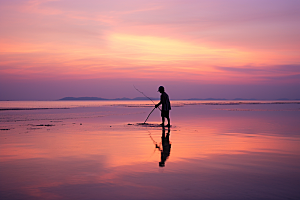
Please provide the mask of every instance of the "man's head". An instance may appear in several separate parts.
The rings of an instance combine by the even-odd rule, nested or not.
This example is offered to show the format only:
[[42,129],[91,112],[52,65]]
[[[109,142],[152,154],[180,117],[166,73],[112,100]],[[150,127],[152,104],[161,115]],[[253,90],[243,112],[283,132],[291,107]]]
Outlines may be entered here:
[[164,92],[164,88],[165,87],[161,86],[158,88],[158,92],[163,93]]

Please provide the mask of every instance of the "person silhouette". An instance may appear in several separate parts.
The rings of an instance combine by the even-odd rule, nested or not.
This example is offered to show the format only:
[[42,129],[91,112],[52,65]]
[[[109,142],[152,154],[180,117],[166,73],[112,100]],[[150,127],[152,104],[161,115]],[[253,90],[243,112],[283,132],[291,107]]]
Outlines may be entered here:
[[163,127],[161,140],[162,140],[162,149],[159,148],[159,149],[161,152],[161,161],[159,162],[159,166],[162,167],[166,166],[165,165],[165,163],[167,159],[170,155],[171,145],[169,138],[170,134],[170,127],[168,127],[168,131],[166,135],[165,132],[165,127]]
[[170,122],[169,111],[171,110],[171,106],[168,94],[165,91],[164,87],[162,86],[161,85],[158,89],[158,93],[159,91],[161,94],[160,98],[160,102],[159,103],[155,105],[155,109],[156,108],[160,105],[162,105],[161,114],[162,120],[162,124],[160,125],[164,126],[165,119],[166,117],[168,122],[167,126],[170,127]]

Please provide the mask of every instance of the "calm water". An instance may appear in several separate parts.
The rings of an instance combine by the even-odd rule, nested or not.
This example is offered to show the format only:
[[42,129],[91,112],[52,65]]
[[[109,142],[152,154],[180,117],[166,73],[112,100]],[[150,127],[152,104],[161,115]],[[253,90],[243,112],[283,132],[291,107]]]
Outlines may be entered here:
[[300,199],[300,102],[218,101],[172,101],[171,121],[172,127],[168,130],[158,126],[160,119],[160,112],[156,109],[148,120],[148,125],[142,126],[137,124],[144,121],[153,107],[150,101],[34,101],[15,102],[0,102],[0,199],[131,199]]

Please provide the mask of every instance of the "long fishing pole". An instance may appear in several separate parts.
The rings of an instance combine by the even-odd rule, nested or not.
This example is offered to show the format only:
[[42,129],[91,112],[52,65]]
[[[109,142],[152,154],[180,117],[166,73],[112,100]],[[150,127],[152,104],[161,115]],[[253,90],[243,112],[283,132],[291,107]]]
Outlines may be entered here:
[[[154,105],[156,105],[154,101],[142,92],[139,90],[133,85],[133,86],[136,90],[142,94],[151,101],[152,101]],[[159,108],[158,106],[159,110],[162,110]]]
[[148,116],[144,122],[144,124],[145,124],[149,117],[156,108],[157,107],[154,107],[151,112],[150,112]]
[[[151,98],[150,98],[142,92],[139,90],[133,85],[133,86],[136,90],[142,94],[147,98],[152,101],[154,105],[156,105]],[[147,117],[145,121],[144,120],[144,124],[145,124],[149,117],[155,109],[157,107],[154,107]],[[158,107],[160,111],[162,110]]]

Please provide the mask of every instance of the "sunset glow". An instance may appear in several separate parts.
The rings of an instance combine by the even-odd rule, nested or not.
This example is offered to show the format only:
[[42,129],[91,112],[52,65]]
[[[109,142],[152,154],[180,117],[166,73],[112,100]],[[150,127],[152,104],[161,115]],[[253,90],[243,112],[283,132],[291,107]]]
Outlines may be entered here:
[[[274,89],[281,85],[285,87],[275,96],[270,95],[263,96],[254,92],[248,95],[255,98],[300,98],[299,93],[293,90],[286,94],[286,88],[297,88],[300,83],[300,56],[299,1],[274,1],[268,0],[258,1],[220,0],[208,1],[204,0],[172,1],[115,0],[111,1],[87,0],[13,0],[15,1],[0,1],[0,71],[2,100],[9,99],[57,99],[70,91],[70,85],[76,85],[78,80],[82,80],[81,87],[88,87],[101,92],[84,93],[84,89],[68,94],[72,96],[85,96],[122,97],[115,93],[129,97],[135,97],[131,90],[132,83],[138,83],[146,88],[156,88],[158,84],[166,84],[172,91],[173,82],[189,86],[207,85],[207,90],[213,85],[228,85],[228,97],[246,97],[247,93],[235,93],[231,86],[245,85],[255,92],[258,84]],[[8,93],[26,85],[26,91],[33,90],[39,91],[43,89],[31,86],[42,84],[52,87],[49,81],[53,81],[63,86],[59,92],[39,96],[38,92],[30,95],[17,95]],[[189,92],[188,97],[218,97],[219,93]],[[108,92],[88,83],[92,78],[98,85],[111,84],[112,92]],[[118,90],[119,86],[128,87],[124,90]],[[114,83],[106,82],[108,79]],[[181,97],[182,93],[175,97]]]

